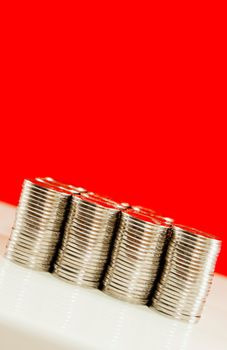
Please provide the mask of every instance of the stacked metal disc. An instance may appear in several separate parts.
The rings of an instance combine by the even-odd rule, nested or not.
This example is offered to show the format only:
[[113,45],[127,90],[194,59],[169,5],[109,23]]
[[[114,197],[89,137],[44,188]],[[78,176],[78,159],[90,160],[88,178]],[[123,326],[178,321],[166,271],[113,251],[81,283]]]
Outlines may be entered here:
[[148,300],[149,294],[153,286],[156,279],[163,250],[164,245],[168,235],[169,224],[164,218],[146,215],[134,209],[127,209],[122,215],[118,231],[116,237],[110,263],[103,281],[103,290],[108,294],[117,298],[134,303],[142,304],[146,304]]
[[69,215],[64,234],[61,248],[59,250],[57,258],[54,267],[54,274],[63,279],[78,285],[90,287],[98,287],[108,255],[111,241],[119,211],[118,205],[112,201],[91,193],[87,193],[80,196],[73,196]]
[[51,262],[55,253],[57,242],[58,244],[61,229],[64,218],[66,206],[72,193],[65,188],[56,184],[51,184],[44,179],[38,178],[31,181],[26,179],[24,182],[15,220],[10,239],[7,246],[6,257],[11,260],[32,269],[45,271],[49,270]]
[[159,311],[169,316],[194,323],[199,320],[208,294],[211,286],[216,260],[220,250],[221,245],[221,241],[213,236],[209,235],[197,230],[178,225],[174,229],[168,248],[165,260],[165,264],[162,273],[152,300],[152,305]]

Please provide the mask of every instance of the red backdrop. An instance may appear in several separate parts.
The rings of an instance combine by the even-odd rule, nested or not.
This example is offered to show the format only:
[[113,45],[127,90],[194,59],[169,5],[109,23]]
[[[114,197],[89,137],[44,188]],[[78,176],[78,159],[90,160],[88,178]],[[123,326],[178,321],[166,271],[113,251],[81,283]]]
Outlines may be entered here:
[[166,215],[174,217],[177,222],[184,223],[221,236],[223,240],[223,248],[216,270],[227,275],[227,248],[225,207],[226,191],[226,131],[224,121],[226,117],[226,43],[224,34],[225,12],[221,7],[199,6],[174,4],[150,8],[139,2],[130,6],[97,4],[62,8],[55,3],[43,6],[40,2],[31,8],[31,2],[12,6],[7,2],[8,6],[0,9],[1,42],[0,95],[0,114],[1,118],[0,137],[0,200],[17,204],[23,177],[50,176],[111,196],[117,200],[151,207]]

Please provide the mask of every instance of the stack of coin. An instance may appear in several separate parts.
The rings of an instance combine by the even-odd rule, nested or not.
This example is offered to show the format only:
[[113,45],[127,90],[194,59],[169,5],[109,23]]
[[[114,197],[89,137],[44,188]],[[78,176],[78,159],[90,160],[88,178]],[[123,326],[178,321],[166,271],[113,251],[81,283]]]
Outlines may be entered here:
[[54,274],[58,277],[75,284],[90,287],[98,287],[107,259],[111,241],[119,211],[117,203],[97,195],[91,193],[87,193],[80,196],[74,195],[72,199],[70,211],[63,238],[54,267]]
[[158,217],[146,215],[134,209],[127,209],[122,215],[120,223],[114,244],[114,247],[107,271],[103,281],[103,291],[108,294],[117,298],[134,303],[142,304],[146,304],[151,290],[156,279],[164,245],[167,238],[170,225],[165,219]]
[[176,224],[174,228],[165,259],[165,264],[152,299],[152,304],[155,309],[164,314],[177,319],[186,320],[193,323],[197,322],[200,318],[205,302],[211,286],[216,260],[220,250],[221,245],[221,241],[215,237],[197,230]]
[[72,193],[65,188],[61,188],[56,184],[50,184],[46,181],[38,178],[33,180],[25,180],[24,182],[15,220],[11,235],[6,252],[6,257],[11,260],[32,269],[44,271],[48,271],[58,243],[66,208]]

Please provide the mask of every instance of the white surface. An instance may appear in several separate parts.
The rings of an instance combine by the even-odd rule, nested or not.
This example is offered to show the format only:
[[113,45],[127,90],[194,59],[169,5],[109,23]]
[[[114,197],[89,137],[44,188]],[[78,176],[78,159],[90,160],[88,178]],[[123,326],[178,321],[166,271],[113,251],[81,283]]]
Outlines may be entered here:
[[[63,350],[76,349],[80,350],[105,349],[126,349],[183,350],[227,350],[227,278],[216,275],[211,293],[206,306],[202,320],[196,325],[190,325],[186,323],[169,319],[146,307],[132,305],[109,297],[99,290],[79,288],[59,280],[48,273],[35,272],[16,265],[2,258],[0,262],[0,350],[14,349],[33,350]],[[0,232],[9,235],[15,211],[9,206],[5,206],[0,204]]]
[[0,235],[4,236],[3,235],[8,237],[10,232],[10,229],[13,223],[15,215],[15,207],[11,205],[4,203],[0,201]]

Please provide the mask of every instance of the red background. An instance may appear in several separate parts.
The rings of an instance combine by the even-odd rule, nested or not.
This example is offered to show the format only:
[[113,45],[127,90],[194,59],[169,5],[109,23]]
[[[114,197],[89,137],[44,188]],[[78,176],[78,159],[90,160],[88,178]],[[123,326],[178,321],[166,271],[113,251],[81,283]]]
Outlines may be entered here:
[[0,200],[15,204],[18,200],[22,182],[25,177],[39,176],[51,176],[60,180],[83,186],[93,191],[110,196],[119,201],[125,201],[150,207],[175,218],[177,222],[187,224],[221,236],[223,240],[223,248],[216,270],[227,275],[226,198],[226,95],[226,39],[224,29],[226,24],[225,12],[221,5],[201,5],[163,4],[151,8],[141,3],[118,6],[115,2],[107,6],[108,2],[79,5],[72,7],[67,4],[60,6],[55,3],[42,6],[41,2],[13,5],[8,2],[7,8],[1,4],[0,15],[1,38],[0,99],[1,126],[0,131]]

